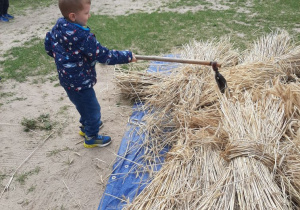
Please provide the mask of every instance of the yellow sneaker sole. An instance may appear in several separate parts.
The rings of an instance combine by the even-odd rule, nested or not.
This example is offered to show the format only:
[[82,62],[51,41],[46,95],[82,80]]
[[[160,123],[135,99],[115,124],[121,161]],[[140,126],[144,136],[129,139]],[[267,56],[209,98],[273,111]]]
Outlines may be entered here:
[[93,145],[86,144],[84,141],[84,147],[87,148],[102,147],[109,146],[107,145],[111,144],[111,141],[105,144],[91,144]]
[[85,143],[84,142],[84,147],[87,148],[94,148],[99,146],[97,145],[89,145]]
[[85,133],[80,130],[79,133],[79,135],[84,137],[85,135]]

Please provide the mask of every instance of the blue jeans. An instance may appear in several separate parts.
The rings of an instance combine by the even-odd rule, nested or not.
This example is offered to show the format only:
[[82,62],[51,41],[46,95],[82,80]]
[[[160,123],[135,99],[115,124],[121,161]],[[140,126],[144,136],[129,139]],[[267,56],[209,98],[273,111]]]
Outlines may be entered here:
[[7,13],[9,6],[9,0],[0,0],[0,16],[7,14]]
[[71,101],[76,107],[80,115],[81,116],[79,121],[84,127],[86,136],[90,137],[98,135],[100,123],[101,123],[101,108],[96,96],[95,92],[93,88],[83,90],[79,91],[72,91],[65,89],[69,98]]

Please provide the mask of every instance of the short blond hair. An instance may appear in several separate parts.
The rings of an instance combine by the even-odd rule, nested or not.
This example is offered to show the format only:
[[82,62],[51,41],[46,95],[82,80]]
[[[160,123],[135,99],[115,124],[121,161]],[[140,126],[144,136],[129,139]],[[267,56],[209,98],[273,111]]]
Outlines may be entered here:
[[67,19],[69,19],[69,14],[71,13],[75,13],[83,9],[83,5],[87,3],[87,4],[91,4],[91,0],[59,0],[59,8],[63,16]]

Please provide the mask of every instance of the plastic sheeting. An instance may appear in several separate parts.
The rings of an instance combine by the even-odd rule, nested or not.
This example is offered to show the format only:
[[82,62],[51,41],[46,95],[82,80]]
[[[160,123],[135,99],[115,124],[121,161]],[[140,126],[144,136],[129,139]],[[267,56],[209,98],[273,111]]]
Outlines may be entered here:
[[[143,162],[141,158],[144,153],[144,149],[140,146],[144,139],[144,133],[139,126],[143,121],[143,117],[146,113],[143,109],[143,104],[135,104],[133,108],[134,111],[130,118],[127,126],[127,130],[124,135],[119,149],[117,158],[113,167],[113,171],[109,179],[99,205],[98,210],[103,210],[122,209],[126,202],[130,202],[147,186],[149,174],[142,172],[144,167]],[[155,73],[153,72],[163,72],[167,74],[174,68],[178,67],[178,64],[174,63],[158,62],[152,62],[147,72]],[[161,166],[165,159],[162,158],[157,160],[156,159],[157,165],[156,171],[160,170]],[[161,152],[163,153],[167,152],[168,148]],[[167,55],[167,57],[175,57],[172,55]]]

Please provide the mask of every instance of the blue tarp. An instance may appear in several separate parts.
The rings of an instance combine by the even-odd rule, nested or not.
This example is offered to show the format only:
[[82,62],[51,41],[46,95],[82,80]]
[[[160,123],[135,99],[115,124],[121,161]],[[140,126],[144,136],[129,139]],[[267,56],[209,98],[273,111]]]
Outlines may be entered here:
[[[121,209],[127,203],[123,201],[132,201],[147,185],[149,181],[148,179],[149,175],[146,173],[141,173],[137,175],[136,171],[142,171],[144,166],[141,157],[143,156],[144,152],[143,148],[138,146],[144,141],[144,132],[140,130],[139,124],[143,123],[143,116],[145,115],[145,111],[143,111],[142,104],[135,104],[133,108],[134,111],[130,118],[129,122],[127,126],[127,130],[124,135],[118,152],[118,156],[113,167],[113,171],[109,179],[99,205],[98,210],[104,210]],[[178,67],[178,64],[174,63],[158,62],[152,62],[148,70],[147,71],[152,73],[155,72],[161,72],[168,73],[172,69]],[[156,171],[160,170],[161,165],[157,163]],[[156,161],[158,163],[163,163],[164,159],[162,158]],[[167,152],[168,148],[161,152],[163,153]],[[167,57],[175,57],[172,55],[167,55]]]

